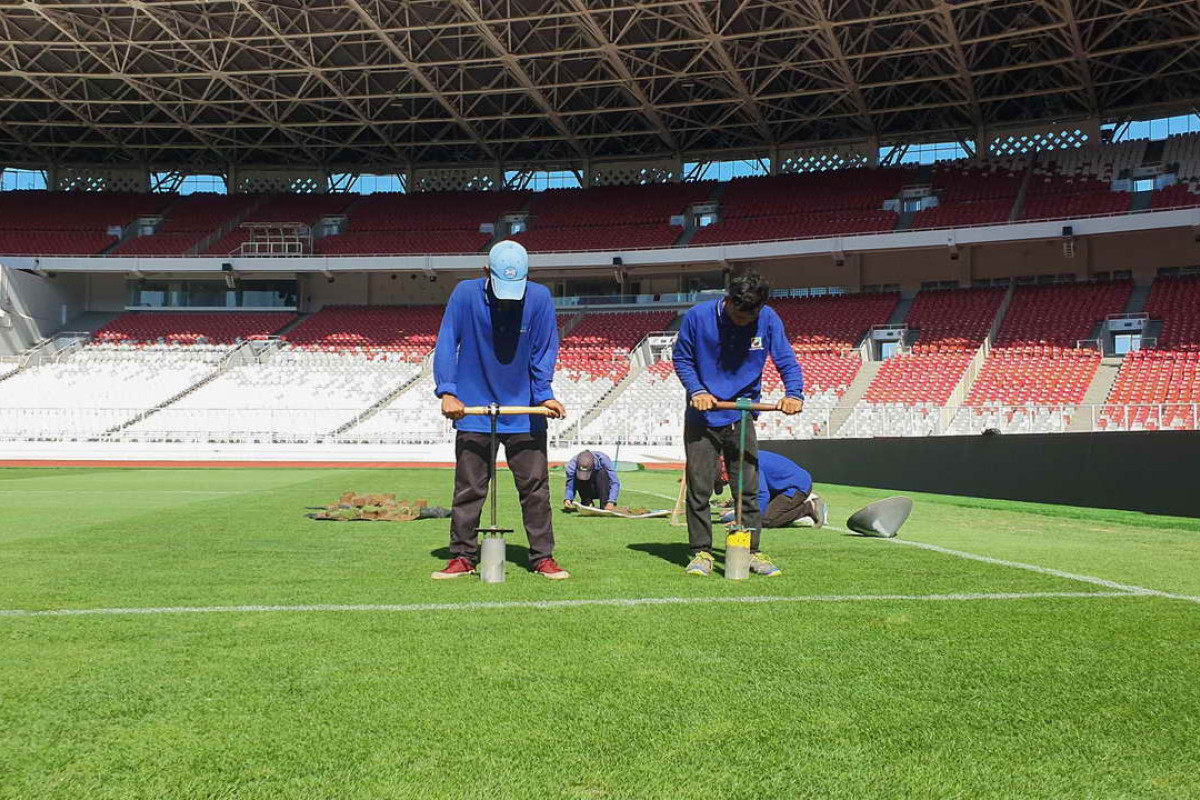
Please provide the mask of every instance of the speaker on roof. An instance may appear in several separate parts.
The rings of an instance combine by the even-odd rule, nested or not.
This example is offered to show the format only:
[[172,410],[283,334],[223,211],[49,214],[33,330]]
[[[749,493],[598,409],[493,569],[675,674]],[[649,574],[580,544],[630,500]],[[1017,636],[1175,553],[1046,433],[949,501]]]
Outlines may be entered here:
[[623,266],[623,260],[621,256],[617,256],[612,258],[612,266]]

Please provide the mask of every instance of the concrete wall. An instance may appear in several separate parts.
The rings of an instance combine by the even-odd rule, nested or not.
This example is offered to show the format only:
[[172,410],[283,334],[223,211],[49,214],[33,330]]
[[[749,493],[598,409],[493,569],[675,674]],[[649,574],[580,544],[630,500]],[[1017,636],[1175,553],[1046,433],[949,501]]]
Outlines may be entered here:
[[127,276],[120,274],[90,274],[86,276],[87,311],[117,313],[124,311],[129,301],[127,282]]
[[13,355],[21,352],[63,327],[70,320],[84,311],[86,302],[85,277],[78,274],[61,274],[48,278],[6,267],[0,265],[0,311],[4,311],[0,324],[0,355]]
[[817,482],[987,498],[1118,509],[1200,518],[1200,506],[1195,497],[1196,464],[1200,464],[1200,432],[1168,432],[969,436],[763,442],[763,449],[783,454],[810,470]]

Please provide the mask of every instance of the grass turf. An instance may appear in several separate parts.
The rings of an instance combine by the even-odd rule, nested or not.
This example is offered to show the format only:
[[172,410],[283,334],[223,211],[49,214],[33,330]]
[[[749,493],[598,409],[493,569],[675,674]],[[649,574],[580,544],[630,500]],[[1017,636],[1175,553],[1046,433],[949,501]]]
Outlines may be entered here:
[[[1200,797],[1200,605],[1154,597],[510,608],[388,613],[287,612],[64,617],[0,617],[0,797],[280,798],[459,797],[631,798],[636,797]],[[449,504],[449,471],[260,470],[0,470],[0,609],[404,603],[565,599],[1104,591],[1103,587],[827,531],[768,531],[763,546],[785,570],[784,577],[739,583],[684,577],[685,533],[660,521],[585,520],[556,513],[560,560],[575,576],[557,584],[524,572],[522,537],[513,536],[506,584],[428,580],[445,556],[446,522],[322,524],[303,518],[304,507],[332,501],[344,490],[389,491]],[[1131,514],[915,495],[918,508],[901,535],[908,539],[1183,594],[1200,595],[1200,534],[1190,522]],[[676,494],[673,474],[624,474],[630,504],[670,507]],[[838,521],[882,492],[820,486]],[[501,523],[520,529],[515,498],[504,475]]]

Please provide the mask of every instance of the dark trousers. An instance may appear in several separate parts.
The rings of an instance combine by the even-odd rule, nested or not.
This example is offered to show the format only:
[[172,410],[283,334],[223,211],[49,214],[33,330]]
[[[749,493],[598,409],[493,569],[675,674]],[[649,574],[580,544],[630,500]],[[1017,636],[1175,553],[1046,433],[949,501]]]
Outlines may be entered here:
[[593,472],[591,478],[586,481],[576,480],[575,487],[578,497],[578,502],[583,505],[592,505],[594,501],[598,501],[598,505],[602,508],[607,501],[612,487],[607,471],[599,470]]
[[784,494],[778,495],[770,501],[767,508],[762,515],[762,526],[766,528],[781,528],[789,525],[801,517],[812,513],[808,500],[809,494],[798,491],[791,497]]
[[[552,555],[554,547],[547,456],[547,438],[545,431],[537,433],[498,434],[497,440],[502,446],[519,495],[526,534],[528,538],[530,567]],[[450,551],[454,557],[465,557],[475,563],[479,557],[478,529],[488,491],[491,459],[489,434],[458,431],[455,445],[456,459],[454,499],[451,515]]]
[[693,554],[712,551],[712,527],[710,505],[715,480],[719,471],[718,458],[724,456],[729,473],[731,489],[736,499],[737,471],[742,470],[743,489],[742,508],[742,526],[752,532],[752,550],[757,552],[759,544],[760,512],[757,499],[758,479],[758,446],[753,421],[748,419],[746,432],[745,465],[739,463],[739,441],[741,422],[718,428],[685,426],[684,434],[686,463],[686,514],[690,549]]

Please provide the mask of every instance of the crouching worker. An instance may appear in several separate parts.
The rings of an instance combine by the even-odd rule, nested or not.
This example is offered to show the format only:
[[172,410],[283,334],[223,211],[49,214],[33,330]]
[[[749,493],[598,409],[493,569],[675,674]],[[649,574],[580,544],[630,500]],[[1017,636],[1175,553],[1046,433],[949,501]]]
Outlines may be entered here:
[[610,457],[599,451],[584,450],[569,461],[565,467],[565,475],[564,510],[574,510],[576,494],[578,494],[578,504],[591,506],[596,502],[606,510],[613,510],[616,506],[621,487],[615,465]]
[[[813,482],[809,472],[784,456],[772,452],[760,451],[758,466],[758,503],[761,510],[761,528],[784,528],[798,521],[802,527],[823,527],[827,520],[827,505],[812,489]],[[727,480],[724,469],[714,488],[717,493],[721,492]],[[735,521],[735,511],[729,511],[722,515],[721,521],[727,524]]]

